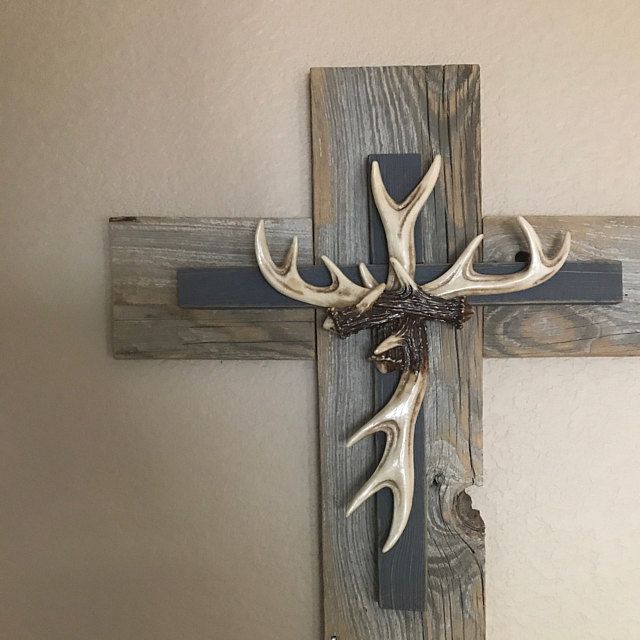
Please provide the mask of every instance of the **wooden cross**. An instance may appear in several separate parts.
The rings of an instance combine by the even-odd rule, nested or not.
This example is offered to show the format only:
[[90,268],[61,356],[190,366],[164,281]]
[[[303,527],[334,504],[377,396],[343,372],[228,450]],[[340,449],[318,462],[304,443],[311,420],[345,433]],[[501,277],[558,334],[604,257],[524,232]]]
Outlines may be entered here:
[[[481,482],[482,316],[480,309],[461,331],[434,323],[429,327],[431,382],[416,439],[416,493],[409,527],[392,552],[378,555],[389,521],[389,497],[378,493],[378,528],[371,503],[345,520],[344,504],[376,465],[377,455],[364,445],[346,452],[345,441],[389,393],[389,376],[376,376],[365,356],[370,349],[369,337],[361,334],[342,341],[315,327],[314,312],[276,298],[255,267],[239,272],[234,268],[253,264],[254,219],[170,219],[118,218],[111,221],[113,312],[113,345],[115,357],[194,358],[312,358],[317,351],[322,488],[325,637],[340,639],[484,638],[484,526],[464,489]],[[310,263],[321,254],[330,255],[339,265],[353,265],[368,256],[373,268],[384,263],[374,209],[368,196],[367,163],[372,154],[394,154],[379,157],[387,187],[399,199],[418,181],[423,169],[438,152],[444,157],[444,173],[422,214],[422,226],[417,235],[422,270],[442,270],[480,230],[479,69],[472,66],[331,69],[314,69],[311,74],[314,195],[314,227],[305,219],[268,220],[267,229],[274,255],[285,250],[293,234],[300,237],[300,263]],[[624,345],[640,350],[640,338],[624,329],[630,302],[614,307],[540,307],[538,303],[615,302],[620,299],[620,264],[567,265],[548,285],[495,301],[485,320],[484,352],[490,355],[573,355],[579,351],[606,355]],[[555,217],[549,220],[530,218],[550,247],[565,228],[574,234],[574,256],[582,259],[617,258],[628,262],[638,245],[619,247],[612,253],[612,232],[625,225],[640,237],[638,222]],[[511,219],[497,219],[483,225],[489,232],[484,254],[510,264],[485,268],[510,269],[521,242]],[[220,267],[180,273],[178,307],[176,268]]]

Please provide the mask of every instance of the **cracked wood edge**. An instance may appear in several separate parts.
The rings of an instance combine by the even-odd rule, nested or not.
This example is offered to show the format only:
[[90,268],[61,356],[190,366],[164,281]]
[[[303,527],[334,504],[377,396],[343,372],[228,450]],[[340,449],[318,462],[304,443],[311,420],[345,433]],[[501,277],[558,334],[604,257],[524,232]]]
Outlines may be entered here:
[[[336,637],[340,640],[412,640],[416,638],[471,640],[484,639],[484,526],[463,490],[481,478],[481,322],[479,316],[458,334],[443,327],[432,327],[431,385],[425,409],[427,463],[425,508],[427,515],[426,612],[383,609],[376,603],[375,572],[378,538],[372,501],[368,501],[347,521],[344,505],[376,465],[373,441],[363,442],[346,452],[345,441],[373,411],[373,369],[367,359],[370,337],[359,334],[341,342],[319,330],[317,335],[322,502],[325,638]],[[426,166],[439,151],[445,160],[444,179],[440,180],[425,217],[425,261],[449,261],[477,232],[480,220],[479,139],[479,68],[472,66],[312,69],[311,76],[315,255],[327,254],[339,264],[354,263],[368,256],[366,157],[371,154],[420,152]]]
[[[115,358],[143,359],[315,359],[315,336],[314,313],[313,309],[269,310],[199,310],[183,309],[177,306],[176,269],[181,267],[256,266],[253,241],[257,218],[181,218],[127,217],[111,219],[109,223],[110,248],[112,352]],[[283,256],[293,235],[298,235],[301,259],[312,261],[312,227],[310,218],[280,218],[265,221],[276,260]]]
[[[572,233],[570,260],[621,260],[623,269],[624,301],[617,305],[553,305],[542,308],[534,305],[486,307],[485,312],[484,355],[488,357],[611,356],[640,356],[640,217],[614,216],[531,216],[526,217],[534,226],[546,247],[556,248],[564,230]],[[506,259],[512,260],[516,252],[521,249],[522,240],[513,217],[488,217],[483,220],[485,234],[485,259],[495,261]]]

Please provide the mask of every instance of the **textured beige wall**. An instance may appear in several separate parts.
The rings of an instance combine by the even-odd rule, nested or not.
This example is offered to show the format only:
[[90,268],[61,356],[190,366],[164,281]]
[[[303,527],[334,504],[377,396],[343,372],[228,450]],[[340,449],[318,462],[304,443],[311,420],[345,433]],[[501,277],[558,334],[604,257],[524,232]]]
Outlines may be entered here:
[[[640,4],[636,1],[425,1],[116,1],[4,0],[0,25],[1,102],[0,323],[1,498],[0,637],[15,640],[306,640],[320,637],[316,440],[313,363],[114,362],[108,352],[104,229],[109,215],[310,215],[310,170],[307,71],[310,66],[473,62],[482,65],[484,213],[640,214]],[[489,361],[485,364],[486,487],[472,492],[488,526],[488,611],[490,640],[633,640],[640,637],[640,517],[637,482],[640,359]]]

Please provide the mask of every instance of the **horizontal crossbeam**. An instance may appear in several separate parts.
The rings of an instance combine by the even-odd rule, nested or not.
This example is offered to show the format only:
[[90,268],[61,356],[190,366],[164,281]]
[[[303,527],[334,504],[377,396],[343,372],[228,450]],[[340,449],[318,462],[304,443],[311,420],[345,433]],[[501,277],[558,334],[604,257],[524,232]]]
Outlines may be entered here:
[[[178,305],[183,308],[200,309],[248,308],[288,308],[307,307],[305,303],[299,302],[280,294],[265,281],[257,267],[182,268],[177,271]],[[489,305],[544,304],[616,304],[623,300],[622,279],[622,264],[618,261],[568,262],[552,279],[537,287],[514,293],[469,298],[470,304]],[[330,284],[330,275],[323,265],[300,267],[299,272],[304,280],[314,285],[323,286]],[[494,275],[511,274],[523,269],[523,263],[483,263],[474,266],[479,273]],[[433,280],[446,271],[449,265],[423,265],[416,267],[416,282],[423,283]],[[386,280],[387,265],[368,265],[369,270],[377,281],[382,282]],[[357,281],[358,273],[356,266],[341,268],[350,279]]]

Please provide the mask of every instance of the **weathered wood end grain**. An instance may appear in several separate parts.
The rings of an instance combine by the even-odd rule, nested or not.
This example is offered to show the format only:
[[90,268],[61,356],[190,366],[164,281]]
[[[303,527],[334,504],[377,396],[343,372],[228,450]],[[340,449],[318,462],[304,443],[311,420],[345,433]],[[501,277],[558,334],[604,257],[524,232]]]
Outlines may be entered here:
[[[564,230],[572,233],[572,247],[569,260],[618,260],[622,261],[624,298],[621,304],[610,306],[592,306],[570,305],[540,307],[533,305],[507,307],[503,306],[487,307],[485,311],[484,355],[489,357],[608,356],[640,356],[640,217],[560,216],[527,216],[543,241],[545,247],[556,248]],[[522,249],[523,241],[513,217],[488,217],[483,220],[485,235],[485,260],[512,260],[516,252]]]
[[[256,266],[253,239],[257,220],[252,218],[167,218],[140,217],[136,218],[114,218],[109,222],[112,314],[112,350],[115,358],[222,359],[313,359],[315,355],[315,314],[312,309],[240,310],[200,310],[182,309],[177,306],[176,269],[182,267]],[[310,262],[312,258],[312,227],[310,219],[298,218],[267,219],[266,226],[270,244],[276,260],[283,256],[293,236],[298,235],[301,261]]]
[[[369,336],[355,335],[342,342],[318,329],[319,422],[321,455],[325,637],[345,640],[484,639],[484,527],[463,490],[481,478],[481,320],[479,316],[458,333],[448,327],[431,328],[431,386],[426,399],[425,421],[427,473],[416,481],[424,483],[427,520],[426,579],[426,612],[381,609],[376,601],[375,564],[379,542],[371,499],[347,520],[344,506],[377,464],[373,442],[362,442],[347,451],[345,441],[373,412],[374,373],[366,358],[370,348]],[[443,155],[444,173],[423,217],[425,261],[449,262],[480,229],[479,69],[474,66],[314,69],[311,73],[315,254],[327,254],[339,264],[353,264],[369,255],[366,156],[381,153],[421,153],[424,169],[438,151]]]

